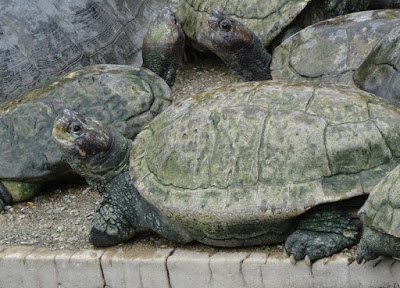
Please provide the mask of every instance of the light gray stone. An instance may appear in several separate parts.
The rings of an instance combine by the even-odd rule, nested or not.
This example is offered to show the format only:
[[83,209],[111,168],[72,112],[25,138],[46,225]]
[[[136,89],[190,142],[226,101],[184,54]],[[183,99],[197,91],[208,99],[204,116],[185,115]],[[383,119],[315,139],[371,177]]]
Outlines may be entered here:
[[31,283],[28,283],[25,274],[26,276],[25,257],[34,249],[31,247],[21,246],[4,248],[3,246],[0,253],[0,288],[32,288]]
[[104,287],[104,282],[102,270],[100,264],[100,260],[101,256],[104,252],[101,250],[81,250],[83,251],[71,252],[61,252],[56,254],[54,262],[57,270],[58,282],[61,288],[77,288],[79,287],[92,288]]
[[146,287],[151,288],[155,287],[160,288],[169,288],[169,279],[166,262],[169,255],[173,252],[174,248],[157,249],[153,248],[139,249],[119,248],[117,249],[111,249],[104,254],[101,258],[101,264],[105,282],[108,288],[121,288]]
[[249,252],[240,252],[234,253],[222,252],[218,252],[210,257],[210,262],[211,278],[210,283],[205,287],[214,288],[231,288],[233,287],[238,288],[242,287],[245,288],[245,283],[244,279],[242,275],[241,266],[242,262],[249,256]]
[[189,250],[180,249],[176,249],[172,255],[168,258],[167,263],[169,274],[171,287],[178,288],[198,288],[206,287],[210,283],[211,275],[210,267],[209,265],[210,257],[209,253],[205,252],[200,252]]
[[242,272],[246,288],[247,287],[257,288],[261,288],[265,287],[262,276],[261,267],[266,264],[267,258],[267,254],[263,253],[260,253],[252,252],[249,257],[244,260],[242,264]]

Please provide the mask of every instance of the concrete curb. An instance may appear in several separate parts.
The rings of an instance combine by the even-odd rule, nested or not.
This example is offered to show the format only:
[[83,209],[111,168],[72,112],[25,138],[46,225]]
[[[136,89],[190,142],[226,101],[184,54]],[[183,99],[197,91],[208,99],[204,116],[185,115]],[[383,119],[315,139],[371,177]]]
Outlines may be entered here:
[[247,287],[255,288],[260,287],[367,287],[379,287],[396,288],[400,287],[400,261],[386,258],[381,261],[372,261],[362,265],[354,263],[348,264],[348,258],[343,255],[338,255],[315,262],[310,269],[303,260],[294,265],[280,253],[275,253],[268,254],[256,252],[221,252],[213,253],[176,248],[141,248],[117,247],[102,249],[71,251],[54,251],[23,246],[8,247],[0,245],[0,288],[49,288],[53,287],[58,288],[139,287],[162,288]]

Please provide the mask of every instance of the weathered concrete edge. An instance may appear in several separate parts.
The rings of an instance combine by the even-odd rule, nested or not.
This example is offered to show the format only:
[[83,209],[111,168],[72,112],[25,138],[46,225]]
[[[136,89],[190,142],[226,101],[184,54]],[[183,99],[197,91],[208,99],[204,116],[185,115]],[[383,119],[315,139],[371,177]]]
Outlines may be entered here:
[[354,263],[349,264],[347,256],[339,255],[319,260],[309,267],[302,261],[294,265],[280,253],[269,254],[256,252],[219,252],[212,254],[208,252],[188,250],[177,248],[126,248],[116,247],[104,249],[69,251],[54,251],[46,249],[35,249],[31,247],[21,246],[10,247],[0,246],[0,288],[27,287],[32,288],[71,287],[75,288],[80,287],[157,287],[161,288],[232,287],[347,287],[400,287],[400,261],[386,258],[379,261],[374,261],[361,265]]

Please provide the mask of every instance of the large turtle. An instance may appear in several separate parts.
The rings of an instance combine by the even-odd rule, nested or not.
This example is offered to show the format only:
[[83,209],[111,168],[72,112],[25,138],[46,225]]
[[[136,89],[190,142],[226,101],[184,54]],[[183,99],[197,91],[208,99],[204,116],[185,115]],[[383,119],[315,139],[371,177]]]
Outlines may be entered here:
[[71,176],[71,170],[54,143],[51,139],[51,129],[54,118],[65,107],[78,110],[88,115],[95,116],[116,129],[126,137],[132,138],[160,112],[170,105],[172,99],[168,85],[159,77],[148,69],[117,65],[109,65],[105,64],[85,67],[60,77],[40,88],[27,92],[17,99],[11,100],[0,105],[0,211],[11,201],[20,201],[32,197],[38,190],[43,182],[57,178]]
[[[273,79],[288,81],[307,81],[337,84],[354,85],[352,78],[354,72],[363,62],[379,40],[386,36],[393,28],[400,25],[400,10],[389,9],[385,10],[378,10],[358,12],[323,21],[305,28],[285,41],[273,51],[271,66],[271,72]],[[371,73],[365,73],[366,76]]]
[[152,24],[143,40],[146,44],[143,48],[144,66],[158,74],[156,75],[144,69],[110,65],[100,66],[93,66],[70,73],[41,88],[25,94],[0,106],[0,139],[2,139],[0,158],[0,162],[4,163],[0,168],[0,211],[4,209],[4,204],[24,200],[33,196],[37,192],[44,181],[69,176],[73,174],[59,153],[49,135],[54,116],[66,105],[87,111],[91,115],[97,115],[116,128],[124,135],[129,138],[133,138],[140,130],[171,102],[170,91],[163,81],[172,86],[183,55],[183,34],[172,13],[169,8],[165,6]]
[[177,17],[186,35],[196,43],[202,46],[209,47],[209,42],[207,36],[207,19],[212,11],[216,9],[241,22],[250,29],[261,39],[262,43],[265,47],[269,46],[274,39],[289,25],[293,22],[293,28],[298,30],[321,20],[353,12],[365,10],[373,4],[375,8],[393,8],[395,5],[391,3],[396,1],[390,0],[296,0],[273,0],[269,1],[249,0],[245,1],[229,0],[222,1],[206,0],[170,0],[170,4],[177,12]]
[[[132,142],[98,122],[67,109],[54,121],[53,136],[73,169],[83,176],[91,184],[103,192],[104,198],[94,217],[90,240],[94,246],[107,246],[129,240],[134,236],[136,227],[145,227],[171,239],[182,242],[196,241],[217,246],[242,246],[286,242],[286,248],[293,258],[314,260],[333,253],[358,241],[360,222],[345,214],[343,201],[369,192],[400,160],[400,108],[359,89],[287,84],[272,81],[240,83],[200,93],[178,104],[171,105],[154,119]],[[289,236],[300,218],[298,229]]]
[[359,212],[359,213],[364,224],[362,237],[358,247],[357,256],[358,264],[365,260],[367,261],[375,259],[379,256],[391,256],[400,260],[400,165],[394,169],[376,186]]
[[181,24],[185,34],[197,44],[202,47],[209,47],[210,45],[207,35],[208,27],[207,20],[212,10],[220,10],[229,16],[240,21],[257,35],[261,40],[264,46],[268,45],[282,30],[288,24],[304,9],[311,0],[283,0],[264,1],[252,0],[243,1],[229,0],[221,1],[199,0],[171,0],[170,4],[176,11],[177,19]]
[[[209,18],[208,38],[211,44],[208,48],[220,57],[223,61],[233,72],[246,80],[263,80],[272,78],[277,80],[294,81],[308,81],[338,84],[353,85],[352,78],[353,72],[358,68],[377,42],[396,26],[400,24],[400,10],[380,10],[357,12],[323,21],[305,28],[285,41],[274,50],[272,58],[262,46],[260,41],[254,33],[240,22],[217,10],[212,11]],[[269,65],[271,61],[271,74]]]
[[0,102],[12,99],[23,92],[63,73],[89,65],[106,63],[113,64],[133,64],[140,66],[142,59],[140,53],[143,39],[149,25],[166,1],[152,0],[78,0],[14,1],[0,0],[0,7],[0,79]]
[[353,78],[356,85],[362,89],[400,104],[400,42],[400,25],[396,26],[375,46],[362,64],[355,72]]

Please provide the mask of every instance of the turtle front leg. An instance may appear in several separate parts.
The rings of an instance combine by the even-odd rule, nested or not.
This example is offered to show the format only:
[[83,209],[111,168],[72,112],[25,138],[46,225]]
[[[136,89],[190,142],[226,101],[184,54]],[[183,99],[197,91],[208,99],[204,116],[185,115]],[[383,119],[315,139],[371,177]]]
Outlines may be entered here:
[[361,223],[359,219],[350,217],[345,211],[327,209],[329,210],[319,210],[307,213],[303,219],[299,222],[297,230],[288,237],[285,244],[285,250],[295,261],[305,259],[310,263],[321,258],[329,256],[340,251],[345,248],[350,247],[358,243],[360,236]]
[[89,240],[91,244],[97,247],[102,247],[115,245],[121,243],[128,241],[134,237],[135,233],[135,229],[126,218],[123,213],[118,206],[114,205],[111,203],[107,202],[106,197],[102,202],[100,206],[96,211],[93,220],[93,226],[90,232]]
[[396,258],[400,258],[400,238],[395,237],[390,235],[373,230],[364,225],[363,230],[362,236],[360,242],[358,246],[357,255],[357,263],[360,264],[365,260],[366,261],[374,260],[380,256],[390,256]]

